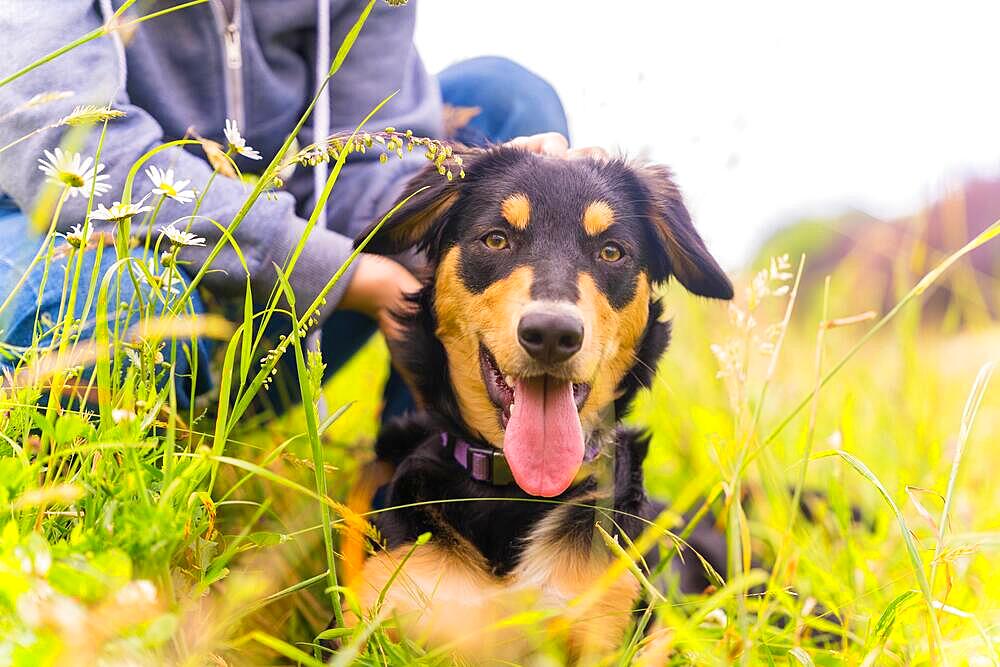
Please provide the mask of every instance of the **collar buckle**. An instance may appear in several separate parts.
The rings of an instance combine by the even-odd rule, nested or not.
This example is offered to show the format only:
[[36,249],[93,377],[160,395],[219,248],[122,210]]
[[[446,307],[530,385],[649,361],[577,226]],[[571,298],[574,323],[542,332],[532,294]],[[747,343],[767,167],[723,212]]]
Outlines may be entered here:
[[463,440],[453,438],[448,434],[442,432],[441,437],[443,447],[449,450],[455,460],[474,480],[498,486],[506,486],[512,484],[514,480],[508,463],[501,450],[491,447],[484,447],[473,445]]

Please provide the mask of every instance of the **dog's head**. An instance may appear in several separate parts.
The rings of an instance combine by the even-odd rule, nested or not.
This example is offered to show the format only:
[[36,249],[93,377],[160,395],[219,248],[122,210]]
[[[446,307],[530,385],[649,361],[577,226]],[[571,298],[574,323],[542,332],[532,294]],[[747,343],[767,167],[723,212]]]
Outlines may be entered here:
[[668,339],[668,324],[657,320],[660,312],[653,288],[673,277],[694,294],[721,299],[732,298],[732,286],[696,232],[666,167],[634,165],[622,160],[557,159],[501,147],[465,153],[467,178],[449,183],[432,166],[413,180],[410,190],[426,188],[404,204],[367,245],[367,251],[392,255],[414,248],[426,254],[432,275],[422,293],[414,297],[419,311],[403,319],[410,333],[395,361],[403,366],[422,402],[469,436],[502,448],[519,486],[532,495],[556,496],[570,485],[583,460],[586,442],[608,424],[607,409],[623,409],[638,387],[647,383]]

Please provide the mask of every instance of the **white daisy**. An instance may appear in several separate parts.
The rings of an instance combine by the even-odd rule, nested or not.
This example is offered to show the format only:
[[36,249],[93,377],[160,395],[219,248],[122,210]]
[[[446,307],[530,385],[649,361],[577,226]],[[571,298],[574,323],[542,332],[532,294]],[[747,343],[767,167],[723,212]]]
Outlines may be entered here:
[[195,193],[192,189],[184,190],[191,180],[175,180],[173,169],[162,170],[155,166],[151,166],[144,171],[154,186],[152,193],[166,196],[180,203],[185,204],[190,203],[195,198]]
[[191,233],[177,228],[173,222],[161,229],[161,234],[166,236],[174,246],[204,246],[206,240]]
[[64,237],[69,244],[75,249],[79,249],[87,246],[92,236],[93,232],[92,228],[88,227],[84,230],[84,225],[77,224],[72,226],[69,231]]
[[116,222],[132,217],[141,213],[151,211],[152,207],[143,205],[144,201],[148,198],[148,194],[136,203],[123,204],[117,201],[113,203],[112,207],[108,208],[101,204],[90,215],[91,219],[103,220],[107,221]]
[[235,121],[227,118],[225,125],[224,134],[229,144],[229,149],[250,159],[257,160],[261,160],[261,154],[251,147],[246,145],[246,141],[241,135]]
[[103,181],[108,180],[109,176],[101,173],[104,169],[104,164],[93,165],[93,160],[90,156],[85,159],[78,153],[68,153],[57,147],[52,151],[44,150],[45,159],[39,158],[39,169],[48,176],[47,181],[59,185],[67,186],[70,198],[79,195],[89,198],[92,187],[96,196],[101,196],[110,190],[111,186]]
[[162,269],[158,266],[155,258],[149,258],[147,265],[149,276],[144,272],[141,273],[141,280],[151,286],[167,292],[169,295],[179,294],[184,286],[183,281],[176,270]]

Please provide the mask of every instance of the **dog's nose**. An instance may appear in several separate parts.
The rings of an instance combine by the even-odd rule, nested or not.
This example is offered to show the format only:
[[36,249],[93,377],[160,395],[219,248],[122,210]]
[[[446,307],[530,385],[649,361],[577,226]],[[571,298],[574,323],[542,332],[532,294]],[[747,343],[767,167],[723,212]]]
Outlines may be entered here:
[[582,320],[577,316],[567,313],[534,312],[523,315],[518,324],[518,339],[522,347],[536,360],[546,363],[559,363],[567,360],[581,349],[584,336],[584,328]]

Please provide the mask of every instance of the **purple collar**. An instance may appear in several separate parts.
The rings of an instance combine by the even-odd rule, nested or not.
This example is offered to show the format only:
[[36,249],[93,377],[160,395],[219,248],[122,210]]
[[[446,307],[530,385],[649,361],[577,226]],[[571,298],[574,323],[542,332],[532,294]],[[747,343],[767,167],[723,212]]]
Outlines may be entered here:
[[[442,447],[451,453],[452,458],[467,472],[473,480],[491,484],[495,486],[506,486],[514,483],[514,478],[508,463],[502,451],[490,446],[479,446],[451,436],[444,432],[440,432],[440,438]],[[584,459],[585,463],[594,460],[599,452],[599,448],[588,442]]]
[[442,447],[450,451],[453,458],[461,467],[467,471],[472,479],[497,486],[507,486],[514,482],[513,476],[509,466],[501,450],[487,446],[477,446],[460,439],[454,438],[443,432],[440,435]]

